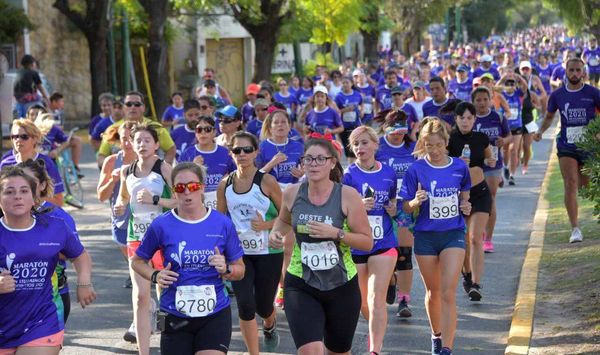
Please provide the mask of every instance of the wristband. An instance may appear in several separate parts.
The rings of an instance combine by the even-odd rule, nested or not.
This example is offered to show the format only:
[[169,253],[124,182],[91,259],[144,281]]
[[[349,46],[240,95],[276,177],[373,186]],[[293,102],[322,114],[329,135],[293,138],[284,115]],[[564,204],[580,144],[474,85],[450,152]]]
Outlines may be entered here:
[[76,283],[76,287],[79,288],[84,288],[93,287],[93,285],[90,281],[90,283],[84,284],[80,283]]
[[158,283],[157,282],[157,277],[160,271],[158,270],[157,270],[153,272],[151,278],[151,282],[154,284]]

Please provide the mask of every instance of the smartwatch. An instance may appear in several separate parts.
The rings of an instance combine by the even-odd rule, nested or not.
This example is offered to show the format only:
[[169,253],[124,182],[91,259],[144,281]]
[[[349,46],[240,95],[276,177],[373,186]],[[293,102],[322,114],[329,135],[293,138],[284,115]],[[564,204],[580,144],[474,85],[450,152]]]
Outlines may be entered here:
[[345,235],[345,233],[343,229],[339,229],[338,233],[337,234],[337,241],[342,241],[344,239]]
[[153,205],[158,205],[159,199],[160,201],[160,196],[158,195],[153,195],[152,199],[153,201]]

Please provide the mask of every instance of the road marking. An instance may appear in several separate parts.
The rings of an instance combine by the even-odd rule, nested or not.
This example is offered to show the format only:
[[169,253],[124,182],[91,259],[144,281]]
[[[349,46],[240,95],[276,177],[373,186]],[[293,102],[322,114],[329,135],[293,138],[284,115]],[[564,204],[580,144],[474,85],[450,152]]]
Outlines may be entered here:
[[533,222],[532,230],[525,258],[520,276],[519,285],[516,297],[514,310],[505,353],[512,355],[529,354],[529,349],[533,327],[539,266],[543,247],[545,230],[548,214],[549,202],[545,196],[548,192],[550,175],[556,166],[556,149],[554,144],[549,158],[548,165],[541,188],[541,193],[538,199],[537,207]]

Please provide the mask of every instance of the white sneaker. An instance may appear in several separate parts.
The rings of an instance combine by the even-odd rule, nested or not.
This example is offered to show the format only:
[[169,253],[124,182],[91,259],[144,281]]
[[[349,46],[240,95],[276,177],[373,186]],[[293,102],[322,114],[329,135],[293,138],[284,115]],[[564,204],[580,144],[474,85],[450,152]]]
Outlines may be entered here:
[[573,228],[569,241],[571,243],[582,242],[583,238],[581,231],[578,227],[574,227],[576,228]]

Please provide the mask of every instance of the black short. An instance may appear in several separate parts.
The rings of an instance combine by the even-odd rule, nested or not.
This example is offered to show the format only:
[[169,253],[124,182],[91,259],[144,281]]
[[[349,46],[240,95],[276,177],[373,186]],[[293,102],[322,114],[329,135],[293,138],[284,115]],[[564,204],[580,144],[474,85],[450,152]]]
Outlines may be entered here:
[[488,213],[489,215],[491,212],[493,199],[488,186],[485,180],[480,183],[476,185],[471,187],[470,192],[470,197],[469,201],[472,207],[471,214],[478,212]]
[[522,135],[524,131],[522,126],[518,128],[514,129],[511,129],[511,134],[514,135]]
[[564,157],[568,157],[576,160],[579,166],[583,166],[586,160],[589,158],[590,154],[584,151],[580,150],[573,150],[557,148],[557,156],[560,158]]
[[328,291],[321,291],[310,286],[302,279],[287,273],[285,279],[285,312],[293,339],[297,349],[304,345],[312,342],[323,341],[326,348],[333,352],[345,353],[351,350],[353,339],[360,314],[361,298],[357,275],[343,285]]
[[349,128],[340,133],[340,136],[345,153],[346,157],[355,158],[355,156],[351,148],[350,147],[349,137],[354,128]]
[[231,308],[228,307],[216,313],[205,317],[187,318],[182,318],[169,314],[165,318],[165,330],[162,331],[161,336],[160,346],[162,354],[194,354],[199,351],[208,350],[216,350],[224,353],[228,352],[231,339],[232,325]]
[[378,255],[383,254],[387,252],[393,248],[383,248],[385,249],[380,249],[373,252],[369,254],[361,255],[352,255],[352,259],[355,264],[365,264],[367,263],[370,256]]
[[592,83],[597,84],[600,80],[600,72],[592,72],[588,73],[589,82]]

